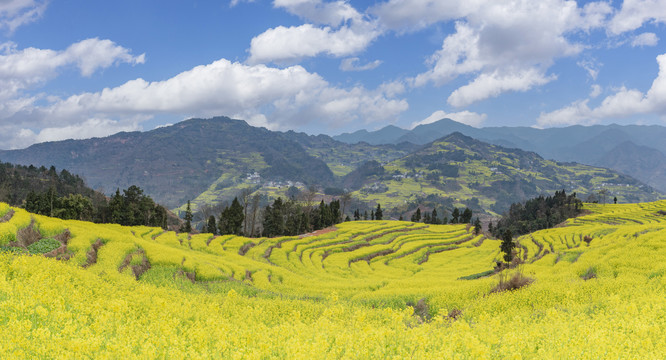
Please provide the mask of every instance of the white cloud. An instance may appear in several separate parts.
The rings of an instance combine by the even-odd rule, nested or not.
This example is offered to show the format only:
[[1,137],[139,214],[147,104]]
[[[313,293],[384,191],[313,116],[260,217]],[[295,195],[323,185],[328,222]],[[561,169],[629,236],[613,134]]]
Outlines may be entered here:
[[383,62],[380,60],[375,60],[364,65],[360,65],[358,64],[360,60],[358,57],[349,58],[343,59],[340,65],[340,70],[345,71],[362,71],[371,70],[377,68]]
[[421,29],[438,22],[456,19],[465,17],[477,11],[484,5],[484,1],[475,0],[461,1],[419,0],[390,0],[387,2],[379,4],[370,9],[370,12],[378,17],[383,26],[390,29],[398,31],[412,31]]
[[[440,4],[434,1],[416,0],[402,1],[389,1],[397,7],[390,13],[406,23],[400,26],[420,26],[417,19],[436,8],[448,6],[452,9],[434,14],[429,22],[458,17],[455,27],[455,32],[444,39],[441,49],[429,58],[430,70],[416,76],[412,81],[413,86],[423,86],[429,83],[440,86],[462,75],[471,75],[475,77],[470,83],[455,91],[449,99],[450,103],[462,106],[510,91],[525,91],[550,81],[555,77],[544,75],[557,58],[577,55],[584,49],[584,45],[569,41],[570,35],[601,27],[613,8],[604,2],[590,3],[580,8],[574,1],[555,0],[533,1],[473,1],[458,5]],[[407,12],[404,17],[396,10],[403,7],[412,9],[413,13]],[[383,11],[392,10],[386,6]]]
[[448,103],[456,107],[463,107],[478,101],[493,97],[497,97],[502,93],[509,91],[526,91],[536,86],[545,84],[555,79],[555,76],[545,76],[542,72],[537,69],[531,68],[531,69],[512,71],[508,73],[503,73],[497,70],[490,74],[484,73],[480,75],[470,83],[455,90],[448,98]]
[[68,125],[61,127],[50,127],[44,128],[36,133],[33,130],[24,128],[20,129],[14,143],[17,144],[29,144],[50,141],[54,141],[66,139],[83,139],[95,137],[102,137],[111,134],[123,131],[136,131],[140,129],[137,121],[116,121],[108,119],[101,119],[93,118],[80,123]]
[[338,57],[348,56],[365,50],[381,33],[375,21],[369,21],[346,1],[324,2],[320,0],[275,0],[274,5],[302,18],[312,23],[289,27],[281,26],[269,29],[255,37],[251,41],[248,63],[253,64],[273,62],[279,64],[289,64],[297,62],[302,58],[323,55]]
[[597,84],[593,84],[591,88],[591,91],[589,95],[590,98],[595,98],[599,96],[602,92],[602,88],[601,86]]
[[590,124],[597,123],[604,119],[623,118],[644,114],[651,114],[666,115],[666,53],[656,57],[659,65],[659,72],[650,89],[645,93],[635,89],[621,88],[615,93],[607,97],[595,109],[589,106],[589,100],[579,100],[566,107],[547,113],[542,113],[537,120],[537,126],[543,127],[580,124]]
[[584,59],[582,60],[577,62],[577,65],[581,67],[585,70],[586,70],[588,74],[592,80],[596,80],[602,65],[601,63],[594,59]]
[[634,37],[631,43],[632,47],[657,46],[659,39],[655,33],[648,32],[640,34]]
[[316,24],[323,24],[335,27],[349,20],[361,21],[363,16],[346,1],[342,1],[324,2],[320,0],[274,0],[273,5],[277,7],[283,8],[291,13]]
[[419,125],[423,125],[433,123],[442,119],[447,118],[468,125],[475,127],[480,127],[487,118],[487,114],[480,114],[473,112],[468,111],[464,111],[452,113],[448,113],[442,110],[438,110],[426,118],[420,121],[412,123],[411,126],[412,129]]
[[132,56],[130,50],[117,45],[111,41],[94,38],[84,40],[73,44],[63,51],[45,49],[29,48],[18,50],[15,44],[7,43],[0,47],[0,100],[5,100],[16,96],[23,90],[37,86],[57,76],[57,70],[68,65],[76,65],[83,76],[89,76],[96,71],[120,63],[126,63],[135,64],[144,62],[144,55]]
[[305,57],[312,57],[324,54],[336,57],[347,56],[364,50],[376,37],[379,33],[366,23],[355,26],[344,26],[336,30],[327,26],[322,28],[309,24],[291,27],[281,26],[267,30],[251,40],[249,63],[254,64],[271,62],[280,63],[293,63]]
[[12,32],[17,28],[25,24],[35,21],[41,17],[46,9],[48,2],[47,0],[2,0],[0,3],[0,28],[5,28]]
[[610,21],[608,29],[613,34],[619,34],[635,30],[643,26],[644,23],[651,21],[658,23],[662,23],[666,22],[666,3],[662,0],[624,0],[621,8]]
[[[20,113],[1,122],[11,127],[0,135],[0,141],[18,138],[9,144],[14,147],[25,146],[48,136],[50,139],[63,138],[69,133],[90,134],[93,126],[99,129],[98,135],[107,135],[119,128],[135,128],[136,123],[160,113],[187,116],[209,116],[226,114],[249,120],[251,124],[276,129],[280,129],[308,123],[318,123],[322,126],[334,127],[360,121],[394,121],[399,114],[409,107],[405,100],[392,98],[383,87],[373,91],[358,86],[348,89],[342,89],[330,85],[317,74],[307,72],[302,66],[294,66],[282,69],[259,65],[251,66],[222,59],[209,64],[196,67],[163,81],[149,82],[142,79],[131,80],[115,88],[107,88],[98,92],[77,94],[41,107],[25,106]],[[16,137],[21,129],[37,129],[46,127],[50,130],[33,134],[24,131],[24,136]],[[13,118],[21,118],[21,126],[12,128]],[[106,119],[108,123],[96,123],[89,119]]]

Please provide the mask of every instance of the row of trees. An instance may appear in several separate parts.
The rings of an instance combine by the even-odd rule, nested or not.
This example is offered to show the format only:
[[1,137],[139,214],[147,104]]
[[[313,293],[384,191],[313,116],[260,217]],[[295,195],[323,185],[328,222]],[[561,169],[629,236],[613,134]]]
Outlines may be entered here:
[[59,196],[54,186],[45,191],[40,193],[31,190],[26,197],[25,208],[28,212],[64,219],[70,219],[88,221],[100,223],[114,223],[131,226],[138,225],[157,226],[167,229],[167,210],[153,201],[149,196],[143,194],[143,190],[133,185],[121,193],[119,188],[109,201],[102,195],[90,197],[79,194],[71,194]]
[[[277,236],[292,236],[322,229],[342,222],[341,215],[340,200],[334,200],[327,204],[322,200],[318,206],[309,206],[298,203],[293,198],[285,201],[280,198],[276,199],[273,203],[268,205],[261,211],[256,211],[256,206],[249,210],[250,206],[243,206],[236,196],[229,206],[224,207],[219,216],[209,215],[203,230],[208,233],[224,235],[225,234],[244,235],[249,237],[260,236],[272,237]],[[186,224],[180,231],[187,231],[188,217],[186,210]],[[261,228],[257,230],[257,224],[261,224]],[[191,210],[189,214],[191,221]],[[188,210],[190,205],[188,201]]]
[[[383,218],[383,211],[380,204],[377,204],[377,208],[372,210],[371,211],[370,216],[368,216],[368,213],[366,209],[362,215],[358,208],[354,211],[353,216],[355,221],[362,220],[382,220]],[[346,216],[346,221],[348,221],[350,217]]]
[[426,211],[422,213],[419,207],[412,215],[410,220],[413,222],[421,222],[422,219],[425,224],[468,224],[472,223],[473,211],[469,208],[462,209],[454,208],[451,214],[450,220],[447,216],[439,217],[436,209],[434,209],[430,212]]

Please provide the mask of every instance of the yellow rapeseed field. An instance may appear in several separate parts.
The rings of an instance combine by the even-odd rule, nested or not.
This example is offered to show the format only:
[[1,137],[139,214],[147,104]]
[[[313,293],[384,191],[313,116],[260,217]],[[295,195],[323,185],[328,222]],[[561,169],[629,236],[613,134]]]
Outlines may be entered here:
[[[0,217],[13,211],[10,220],[0,223],[0,309],[0,353],[3,358],[49,359],[202,358],[243,359],[430,359],[662,359],[666,357],[666,219],[659,211],[666,208],[666,201],[652,203],[617,205],[586,205],[589,215],[569,220],[566,224],[518,238],[520,257],[526,260],[518,269],[535,282],[518,290],[491,293],[500,275],[487,275],[500,255],[498,240],[477,236],[466,225],[429,225],[395,221],[362,221],[339,224],[335,231],[292,237],[249,239],[244,237],[178,234],[147,227],[129,227],[52,219],[0,204]],[[70,236],[59,259],[7,251],[9,242],[21,239],[20,230],[31,226],[45,238]]]

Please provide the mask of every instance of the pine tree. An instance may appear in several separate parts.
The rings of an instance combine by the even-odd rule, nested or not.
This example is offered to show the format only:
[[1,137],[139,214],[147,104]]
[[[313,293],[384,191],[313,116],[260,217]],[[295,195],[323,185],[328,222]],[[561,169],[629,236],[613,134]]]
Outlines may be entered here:
[[475,235],[477,235],[481,232],[482,228],[482,226],[479,217],[477,217],[474,223],[474,229]]
[[382,220],[383,218],[383,212],[379,203],[378,202],[377,207],[375,213],[375,219],[378,220]]
[[417,208],[416,212],[412,214],[411,219],[412,222],[420,222],[421,218],[421,213],[420,208]]
[[207,225],[206,228],[206,232],[215,235],[217,234],[217,229],[216,220],[214,215],[210,215],[208,219]]
[[190,201],[188,199],[184,220],[185,218],[185,224],[182,225],[180,230],[181,232],[190,233],[192,232],[191,222],[193,218]]
[[375,214],[374,210],[371,210],[371,220],[375,220]]
[[512,234],[510,230],[505,230],[505,231],[502,236],[501,250],[504,254],[504,258],[505,262],[510,263],[513,259],[513,249],[515,248],[515,244],[513,242],[513,238]]
[[467,208],[465,208],[460,218],[460,223],[464,224],[468,224],[471,223],[473,215],[473,213],[471,209]]
[[453,224],[458,224],[460,221],[460,211],[458,208],[454,208],[451,214],[451,219],[450,223]]
[[436,209],[433,209],[431,217],[431,223],[434,224],[440,224],[440,223]]

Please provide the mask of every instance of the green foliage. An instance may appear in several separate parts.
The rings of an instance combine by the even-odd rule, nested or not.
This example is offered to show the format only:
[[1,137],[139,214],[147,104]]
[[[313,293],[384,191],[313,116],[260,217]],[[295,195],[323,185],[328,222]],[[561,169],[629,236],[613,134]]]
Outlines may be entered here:
[[115,223],[128,226],[134,226],[141,225],[161,227],[166,229],[167,225],[167,212],[165,208],[153,201],[151,197],[143,194],[143,190],[137,186],[132,185],[121,194],[118,188],[110,200],[107,209],[109,221]]
[[225,208],[221,213],[218,225],[220,235],[232,234],[235,235],[242,235],[243,231],[243,222],[245,217],[244,215],[243,208],[240,204],[237,197],[232,201],[231,206]]
[[556,191],[554,196],[540,196],[522,203],[513,203],[510,208],[497,223],[495,227],[491,230],[494,236],[498,237],[503,234],[506,230],[510,230],[513,234],[520,235],[539,230],[553,227],[569,218],[579,215],[582,211],[582,202],[576,197],[576,193],[567,196],[564,190],[560,191]]
[[46,238],[38,241],[28,246],[27,247],[29,253],[34,254],[44,254],[59,248],[62,244],[58,241],[53,238]]

